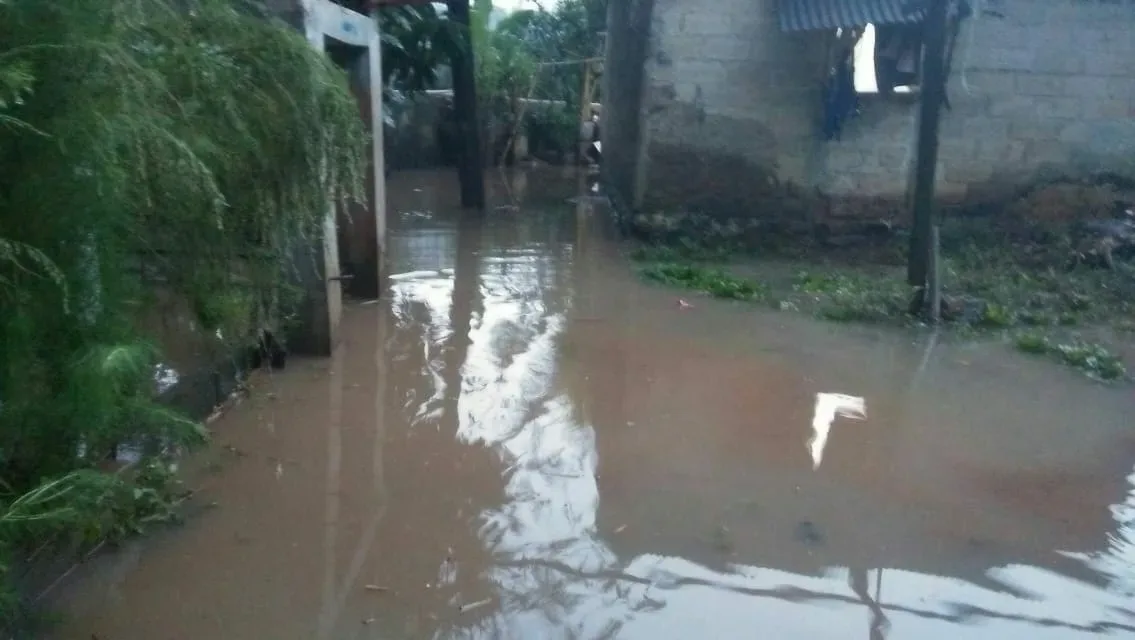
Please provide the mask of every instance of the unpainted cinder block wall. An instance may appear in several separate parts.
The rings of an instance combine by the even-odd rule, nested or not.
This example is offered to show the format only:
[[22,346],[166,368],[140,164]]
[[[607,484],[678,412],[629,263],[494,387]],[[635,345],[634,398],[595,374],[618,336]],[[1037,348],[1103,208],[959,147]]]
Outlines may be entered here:
[[643,145],[643,100],[646,78],[644,66],[649,49],[651,22],[654,0],[625,0],[608,3],[607,36],[602,85],[603,106],[601,131],[603,139],[603,174],[611,196],[618,206],[625,209],[638,208],[644,186],[641,179],[645,171],[645,157]]
[[[948,201],[997,197],[1043,171],[1054,177],[1102,171],[1131,172],[1135,167],[1135,3],[1130,0],[975,0],[974,13],[961,30],[948,88],[952,109],[943,112],[938,180],[939,194]],[[862,115],[849,123],[841,140],[826,143],[817,184],[838,203],[840,196],[868,195],[901,200],[905,194],[914,154],[917,101],[865,99]]]
[[781,33],[775,0],[655,0],[651,23],[651,41],[646,62],[642,117],[646,165],[642,206],[650,210],[683,206],[730,215],[760,215],[763,207],[775,206],[770,197],[778,181],[807,184],[818,144],[817,127],[829,33]]
[[[917,99],[865,97],[862,115],[848,122],[840,140],[822,141],[819,134],[821,95],[831,33],[784,34],[778,26],[777,0],[630,0],[611,4],[604,96],[605,174],[617,197],[627,198],[635,210],[691,208],[728,215],[772,215],[784,208],[783,197],[770,197],[770,176],[830,195],[831,213],[881,204],[892,214],[901,214],[914,157]],[[959,37],[948,90],[952,109],[943,114],[938,182],[941,196],[951,200],[996,196],[1045,170],[1054,175],[1106,170],[1132,172],[1135,161],[1135,0],[973,0],[974,15],[965,23]]]

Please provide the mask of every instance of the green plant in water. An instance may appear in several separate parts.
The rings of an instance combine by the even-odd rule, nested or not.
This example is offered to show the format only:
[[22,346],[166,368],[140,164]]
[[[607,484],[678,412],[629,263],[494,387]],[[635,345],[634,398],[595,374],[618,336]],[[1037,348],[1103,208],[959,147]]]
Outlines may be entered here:
[[1015,321],[1014,314],[1003,305],[993,302],[985,305],[978,320],[978,324],[985,327],[998,328],[1002,328],[1012,326]]
[[1101,345],[1077,340],[1066,342],[1058,342],[1038,333],[1028,332],[1017,335],[1014,344],[1019,351],[1036,355],[1044,355],[1052,357],[1067,365],[1080,370],[1092,377],[1107,381],[1122,379],[1127,373],[1121,358]]
[[647,265],[641,269],[641,273],[648,279],[670,285],[703,291],[715,297],[740,300],[753,300],[760,299],[767,293],[767,289],[758,283],[731,275],[720,269],[713,269],[687,263],[662,262]]
[[863,275],[852,275],[844,273],[828,273],[801,271],[795,275],[793,287],[795,291],[807,294],[818,303],[818,315],[825,319],[838,322],[866,322],[870,323],[892,321],[906,317],[903,289],[898,283],[880,278],[873,278]]
[[841,274],[801,271],[796,274],[794,281],[794,288],[799,291],[812,294],[839,294],[855,288],[855,282],[849,277]]

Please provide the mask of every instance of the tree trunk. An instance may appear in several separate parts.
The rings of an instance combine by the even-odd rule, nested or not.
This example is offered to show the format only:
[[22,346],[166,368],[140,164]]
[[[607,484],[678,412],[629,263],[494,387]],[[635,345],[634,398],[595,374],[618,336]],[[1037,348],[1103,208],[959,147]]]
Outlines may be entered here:
[[926,288],[929,268],[931,227],[933,223],[934,191],[937,168],[940,114],[945,94],[946,83],[944,54],[947,0],[932,0],[926,19],[926,30],[923,66],[914,191],[912,201],[912,229],[908,267],[908,281],[911,286]]
[[454,90],[454,113],[461,142],[461,147],[458,168],[462,207],[482,209],[486,206],[483,164],[477,107],[474,54],[470,21],[470,0],[447,0],[448,16],[458,30],[461,45],[454,53],[451,60]]

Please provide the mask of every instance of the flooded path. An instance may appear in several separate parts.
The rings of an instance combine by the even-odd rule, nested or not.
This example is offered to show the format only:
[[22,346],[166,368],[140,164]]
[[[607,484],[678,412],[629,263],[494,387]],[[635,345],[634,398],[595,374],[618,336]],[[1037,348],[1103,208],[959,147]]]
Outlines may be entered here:
[[[927,336],[822,324],[803,317],[696,298],[684,309],[673,292],[641,284],[602,232],[602,217],[588,200],[570,205],[576,179],[521,176],[507,188],[527,204],[495,210],[482,221],[455,216],[448,176],[405,174],[392,177],[391,281],[384,301],[346,308],[343,343],[329,361],[291,361],[287,370],[259,380],[255,395],[214,424],[216,445],[200,459],[198,511],[182,526],[91,562],[56,593],[65,620],[53,637],[71,640],[502,638],[1041,639],[1135,636],[1135,396],[989,345],[929,345]],[[818,396],[827,392],[864,398],[865,420],[836,417],[818,469],[806,449]]]

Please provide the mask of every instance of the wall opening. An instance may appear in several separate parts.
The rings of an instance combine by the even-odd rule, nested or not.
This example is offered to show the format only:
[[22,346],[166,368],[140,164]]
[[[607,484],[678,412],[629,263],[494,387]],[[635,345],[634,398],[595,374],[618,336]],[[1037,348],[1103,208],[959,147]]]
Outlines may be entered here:
[[[918,92],[921,72],[921,41],[915,28],[904,25],[879,28],[872,24],[866,24],[853,48],[854,84],[858,95],[897,94],[910,94]],[[881,78],[880,69],[885,70]]]
[[[373,161],[373,149],[367,154],[370,161],[365,172],[366,180],[366,201],[362,203],[336,203],[336,222],[339,250],[340,272],[351,278],[344,280],[344,289],[353,297],[370,298],[377,297],[379,292],[379,263],[378,246],[375,240],[378,230],[375,176]],[[371,85],[368,48],[344,43],[329,37],[325,37],[325,50],[334,63],[347,72],[350,87],[358,102],[360,116],[367,131],[372,134]],[[373,135],[367,137],[374,144]]]

